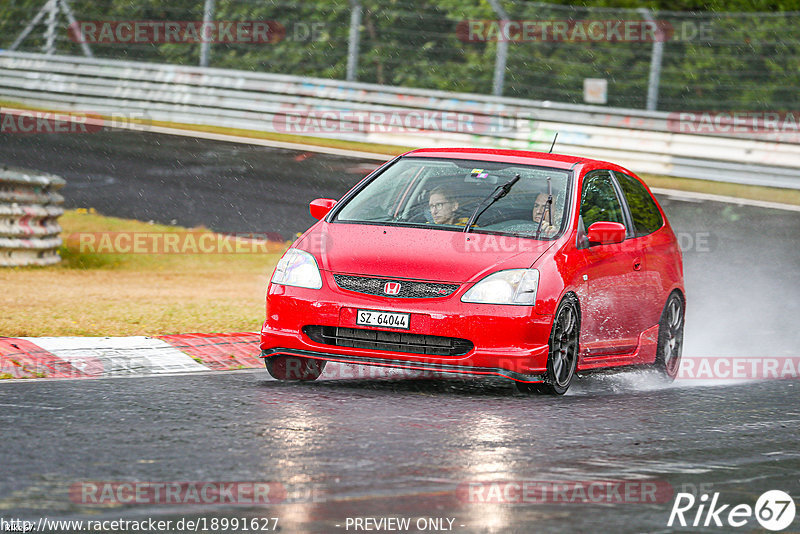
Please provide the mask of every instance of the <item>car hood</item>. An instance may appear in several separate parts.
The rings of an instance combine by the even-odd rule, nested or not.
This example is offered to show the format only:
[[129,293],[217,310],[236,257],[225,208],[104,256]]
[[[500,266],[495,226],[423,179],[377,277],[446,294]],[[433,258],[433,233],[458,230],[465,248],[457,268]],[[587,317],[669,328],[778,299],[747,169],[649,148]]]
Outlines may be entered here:
[[392,278],[406,278],[460,283],[475,281],[495,270],[530,267],[554,242],[513,237],[421,228],[342,223],[329,223],[322,221],[312,228],[296,246],[311,253],[316,257],[321,269],[334,272]]

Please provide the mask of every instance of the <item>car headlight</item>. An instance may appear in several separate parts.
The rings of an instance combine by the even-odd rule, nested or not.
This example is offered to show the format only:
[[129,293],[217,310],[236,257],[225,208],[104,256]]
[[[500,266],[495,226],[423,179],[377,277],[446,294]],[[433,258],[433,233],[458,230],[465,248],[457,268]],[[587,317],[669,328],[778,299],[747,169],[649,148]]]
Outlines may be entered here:
[[487,276],[477,283],[462,296],[461,301],[471,303],[526,305],[535,305],[539,276],[539,272],[535,269],[512,269],[493,273]]
[[321,275],[315,259],[310,253],[295,248],[291,248],[284,255],[278,263],[271,280],[272,283],[276,284],[316,289],[320,289],[322,285]]

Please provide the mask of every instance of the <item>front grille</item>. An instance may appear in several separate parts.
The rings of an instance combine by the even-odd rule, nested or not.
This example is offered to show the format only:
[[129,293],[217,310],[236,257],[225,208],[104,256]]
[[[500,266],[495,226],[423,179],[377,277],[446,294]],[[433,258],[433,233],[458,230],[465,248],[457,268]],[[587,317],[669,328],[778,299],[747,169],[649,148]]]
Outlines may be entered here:
[[[427,298],[446,297],[451,295],[459,288],[459,284],[450,284],[378,278],[334,274],[334,278],[338,286],[343,289],[356,292],[387,297],[408,298]],[[384,290],[385,285],[390,282],[400,284],[399,293],[392,295],[386,294]]]
[[303,332],[315,342],[329,345],[386,351],[442,356],[459,356],[468,353],[473,347],[473,343],[465,339],[440,336],[425,335],[388,331],[314,325],[303,327]]

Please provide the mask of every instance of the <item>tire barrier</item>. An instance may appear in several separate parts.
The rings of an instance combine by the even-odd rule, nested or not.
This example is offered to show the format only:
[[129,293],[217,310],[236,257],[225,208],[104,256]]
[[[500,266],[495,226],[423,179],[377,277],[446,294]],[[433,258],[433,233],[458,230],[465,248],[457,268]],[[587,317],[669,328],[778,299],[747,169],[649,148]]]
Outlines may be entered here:
[[60,236],[61,229],[57,219],[64,211],[61,205],[64,199],[57,191],[67,183],[60,177],[36,171],[7,167],[0,167],[0,266],[38,266],[51,265],[60,262],[59,249],[62,243]]

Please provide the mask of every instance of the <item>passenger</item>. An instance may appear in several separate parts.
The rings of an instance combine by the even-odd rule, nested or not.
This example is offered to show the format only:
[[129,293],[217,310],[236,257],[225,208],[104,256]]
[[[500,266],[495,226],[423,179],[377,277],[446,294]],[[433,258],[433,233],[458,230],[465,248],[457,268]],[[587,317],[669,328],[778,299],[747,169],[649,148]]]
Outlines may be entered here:
[[429,197],[429,208],[434,224],[453,225],[465,225],[469,219],[456,217],[459,204],[452,192],[444,187],[438,186],[431,191]]
[[[537,195],[532,212],[532,219],[534,223],[539,224],[540,219],[542,219],[540,236],[548,237],[552,237],[558,232],[557,219],[552,204],[548,210],[547,207],[548,193],[542,192]],[[554,224],[550,224],[551,219]],[[553,204],[555,203],[555,199],[553,199]]]

